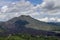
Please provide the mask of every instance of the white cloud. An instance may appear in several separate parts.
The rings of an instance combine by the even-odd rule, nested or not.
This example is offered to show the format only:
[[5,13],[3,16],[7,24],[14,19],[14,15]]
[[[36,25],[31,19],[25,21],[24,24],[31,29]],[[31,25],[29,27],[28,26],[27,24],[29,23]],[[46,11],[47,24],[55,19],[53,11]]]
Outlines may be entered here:
[[46,17],[44,18],[37,19],[44,22],[60,22],[60,18],[55,18],[53,17],[51,18]]
[[56,22],[60,22],[60,18],[56,20],[58,21]]
[[[5,21],[8,20],[14,17],[17,17],[23,14],[23,15],[29,15],[32,16],[32,17],[37,19],[48,22],[48,21],[56,21],[56,18],[55,17],[52,17],[52,16],[56,16],[56,15],[58,16],[60,14],[60,5],[59,4],[60,4],[60,1],[59,0],[43,0],[43,2],[40,4],[37,5],[37,6],[34,6],[32,3],[29,2],[29,1],[21,0],[19,2],[13,2],[13,3],[10,2],[8,3],[8,2],[6,3],[6,2],[0,3],[2,6],[0,10],[0,15],[4,16],[4,17],[2,17],[0,16],[1,18],[0,19],[5,20]],[[51,16],[51,18],[49,16]],[[44,17],[46,17],[44,18]],[[1,0],[2,1],[2,0]],[[5,15],[5,16],[4,15]],[[2,18],[3,18],[3,19]],[[59,19],[58,19],[59,20]]]
[[4,6],[1,8],[1,12],[5,13],[8,9],[8,6]]
[[7,15],[0,15],[0,18],[5,19],[3,18]]
[[45,1],[41,4],[40,5],[39,7],[43,13],[46,13],[50,15],[51,13],[51,15],[54,14],[55,15],[56,14],[60,14],[60,7],[59,3],[60,5],[60,0],[43,0]]
[[39,19],[38,20],[46,22],[50,21],[49,20],[49,18],[47,17]]
[[1,8],[0,15],[4,14],[3,15],[3,16],[6,15],[5,19],[4,17],[5,21],[8,19],[8,20],[14,17],[15,17],[19,16],[23,14],[24,15],[30,15],[31,16],[38,15],[38,12],[35,11],[35,9],[34,5],[29,2],[30,1],[21,0],[20,1],[15,3],[16,2],[10,3],[9,4],[11,5],[5,5]]

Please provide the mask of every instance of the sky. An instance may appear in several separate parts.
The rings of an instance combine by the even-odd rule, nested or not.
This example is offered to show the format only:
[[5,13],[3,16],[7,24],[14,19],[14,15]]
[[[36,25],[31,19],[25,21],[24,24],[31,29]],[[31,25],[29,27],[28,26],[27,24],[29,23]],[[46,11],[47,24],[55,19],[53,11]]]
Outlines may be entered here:
[[12,18],[17,17],[21,15],[29,15],[34,18],[41,21],[48,22],[60,22],[60,0],[0,0],[0,21],[7,21],[11,19]]

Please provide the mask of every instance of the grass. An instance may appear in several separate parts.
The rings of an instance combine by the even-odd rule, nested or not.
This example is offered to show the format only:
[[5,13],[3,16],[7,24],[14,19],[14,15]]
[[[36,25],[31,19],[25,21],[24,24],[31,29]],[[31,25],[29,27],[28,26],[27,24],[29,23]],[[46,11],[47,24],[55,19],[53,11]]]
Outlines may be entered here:
[[19,34],[13,35],[9,34],[11,35],[4,37],[0,37],[0,40],[60,40],[60,38],[56,37],[52,36],[54,37],[50,36],[46,36],[40,35],[41,36],[37,35],[39,36],[35,36],[27,34]]

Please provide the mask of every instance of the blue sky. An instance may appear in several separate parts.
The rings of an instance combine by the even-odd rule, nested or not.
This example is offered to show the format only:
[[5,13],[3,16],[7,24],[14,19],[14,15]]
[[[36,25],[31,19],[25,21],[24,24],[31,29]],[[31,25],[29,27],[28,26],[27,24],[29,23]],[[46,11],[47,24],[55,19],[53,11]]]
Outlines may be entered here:
[[40,4],[44,1],[42,0],[27,0],[29,1],[33,4],[35,5]]
[[[43,2],[43,0],[26,0],[29,1],[34,5],[35,5],[39,4]],[[8,2],[12,2],[21,1],[19,0],[4,0],[3,1]]]

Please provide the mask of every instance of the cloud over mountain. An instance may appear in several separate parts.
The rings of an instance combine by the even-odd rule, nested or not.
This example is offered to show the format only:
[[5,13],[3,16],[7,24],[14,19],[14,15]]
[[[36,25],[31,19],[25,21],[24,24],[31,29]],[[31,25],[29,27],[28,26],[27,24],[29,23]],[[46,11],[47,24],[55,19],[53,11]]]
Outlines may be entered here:
[[47,14],[52,15],[59,14],[60,13],[59,9],[60,11],[60,4],[59,6],[60,1],[58,0],[45,0],[38,6],[42,12],[43,13],[49,13]]
[[[16,17],[21,15],[29,15],[32,16],[33,18],[40,19],[40,18],[48,17],[48,18],[52,18],[53,17],[53,18],[56,18],[57,17],[60,18],[59,14],[60,15],[60,5],[59,5],[60,1],[59,0],[43,0],[43,2],[41,4],[37,4],[35,7],[31,2],[25,0],[21,0],[16,2],[4,2],[4,1],[0,0],[0,1],[3,1],[0,3],[0,6],[2,6],[2,7],[0,7],[0,15],[2,15],[2,16],[0,16],[0,19],[2,20],[5,21],[10,19],[14,17]],[[2,16],[4,16],[3,18]],[[50,21],[50,20],[49,21]]]

